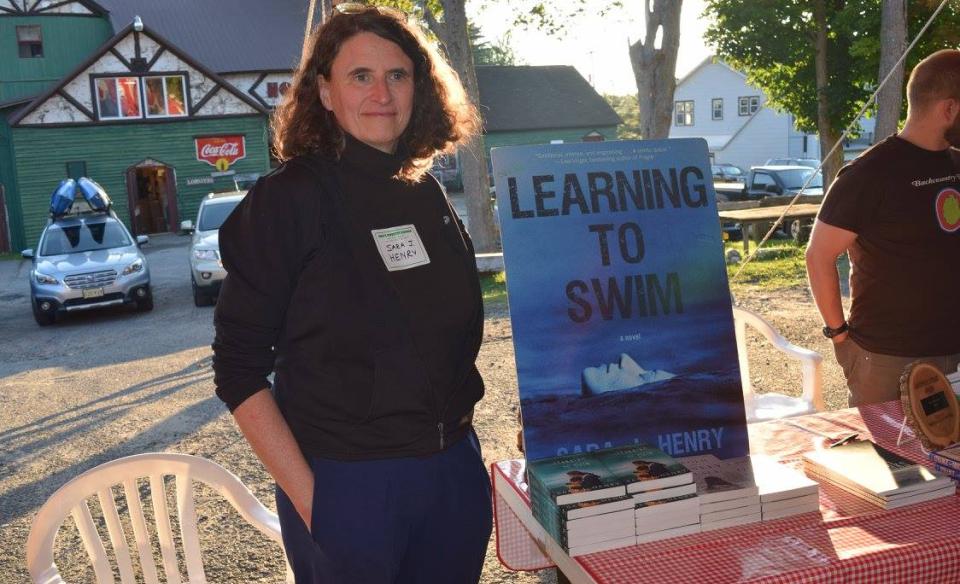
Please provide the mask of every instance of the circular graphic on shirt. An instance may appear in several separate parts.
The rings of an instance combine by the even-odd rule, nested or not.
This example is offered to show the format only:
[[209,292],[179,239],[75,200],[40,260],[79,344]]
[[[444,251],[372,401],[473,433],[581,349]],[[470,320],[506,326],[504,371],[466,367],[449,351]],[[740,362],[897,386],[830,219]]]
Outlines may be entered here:
[[951,233],[960,229],[960,192],[952,188],[946,188],[937,195],[935,206],[937,218],[940,226],[946,232]]

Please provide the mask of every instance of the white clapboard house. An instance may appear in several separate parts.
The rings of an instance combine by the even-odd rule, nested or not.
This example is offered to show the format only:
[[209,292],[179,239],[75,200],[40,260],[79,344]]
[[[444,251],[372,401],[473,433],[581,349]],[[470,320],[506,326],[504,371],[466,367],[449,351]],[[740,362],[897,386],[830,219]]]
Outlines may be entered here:
[[819,140],[815,134],[805,134],[796,129],[793,116],[788,113],[780,113],[765,105],[767,100],[762,90],[748,83],[744,74],[734,69],[715,57],[708,57],[676,84],[674,111],[670,134],[670,138],[703,137],[707,142],[711,158],[714,163],[731,163],[745,169],[763,163],[772,158],[799,158],[820,159]]

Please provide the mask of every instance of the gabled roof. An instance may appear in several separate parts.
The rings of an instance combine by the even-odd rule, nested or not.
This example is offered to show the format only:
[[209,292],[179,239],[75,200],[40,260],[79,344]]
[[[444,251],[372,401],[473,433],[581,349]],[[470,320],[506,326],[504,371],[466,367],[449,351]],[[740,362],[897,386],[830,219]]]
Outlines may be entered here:
[[[48,99],[59,93],[63,96],[63,88],[105,55],[113,50],[116,45],[134,31],[134,25],[131,23],[106,42],[86,60],[65,76],[57,83],[40,94],[27,105],[9,118],[10,125],[16,125]],[[256,110],[264,114],[268,113],[266,109],[251,97],[238,90],[234,86],[178,48],[145,25],[139,33],[150,37],[159,44],[162,49],[168,51],[216,83],[220,89],[228,92]]]
[[[36,15],[37,14],[54,14],[59,13],[63,6],[70,3],[75,3],[80,5],[87,9],[92,15],[99,16],[105,16],[108,12],[94,0],[74,0],[55,2],[50,2],[42,4],[33,0],[9,0],[9,5],[0,7],[0,13],[5,13],[17,15],[22,14]],[[71,14],[69,11],[64,14]]]
[[310,0],[98,0],[108,11],[114,30],[119,30],[139,15],[145,24],[159,31],[173,43],[212,70],[221,73],[256,71],[284,71],[294,69],[299,61]]
[[480,96],[480,109],[486,132],[570,128],[593,128],[617,125],[623,122],[612,108],[587,82],[573,66],[478,66],[476,70]]
[[732,72],[745,79],[746,75],[742,72],[730,66],[720,58],[713,55],[710,55],[705,58],[694,68],[681,78],[677,80],[676,86],[678,87],[690,79],[704,67],[711,64],[715,64],[720,65]]

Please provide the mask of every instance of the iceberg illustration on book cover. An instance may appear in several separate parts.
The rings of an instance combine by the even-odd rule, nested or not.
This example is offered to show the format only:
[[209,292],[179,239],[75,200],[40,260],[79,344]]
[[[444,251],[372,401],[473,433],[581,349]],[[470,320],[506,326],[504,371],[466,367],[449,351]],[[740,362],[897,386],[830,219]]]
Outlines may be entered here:
[[729,289],[706,143],[701,139],[560,144],[494,148],[492,152],[527,456],[530,460],[637,443],[648,443],[675,457],[709,454],[724,458],[747,455],[749,451]]

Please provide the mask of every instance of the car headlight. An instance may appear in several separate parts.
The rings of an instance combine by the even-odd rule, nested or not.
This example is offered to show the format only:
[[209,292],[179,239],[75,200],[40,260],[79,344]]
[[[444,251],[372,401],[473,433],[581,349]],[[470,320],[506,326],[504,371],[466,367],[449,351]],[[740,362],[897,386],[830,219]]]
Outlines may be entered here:
[[215,261],[219,260],[219,254],[217,250],[197,249],[193,251],[194,258],[198,260],[209,261]]
[[34,276],[37,282],[41,284],[56,285],[60,283],[57,279],[51,276],[38,272],[34,272]]
[[143,270],[143,259],[137,259],[122,270],[122,275],[128,275],[134,273],[139,272]]

